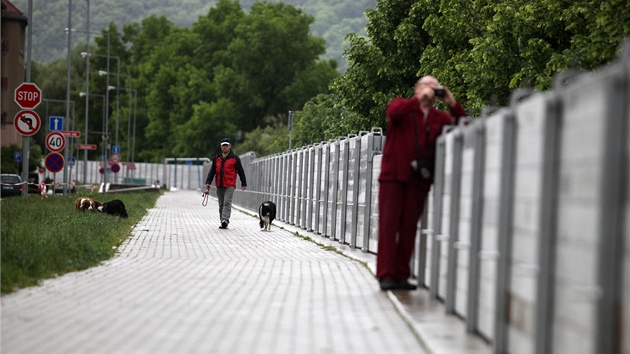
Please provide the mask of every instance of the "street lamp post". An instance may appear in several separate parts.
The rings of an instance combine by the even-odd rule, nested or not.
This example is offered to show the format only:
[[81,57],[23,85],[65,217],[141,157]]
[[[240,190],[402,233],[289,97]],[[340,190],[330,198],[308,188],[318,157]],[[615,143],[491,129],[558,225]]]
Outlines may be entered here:
[[[90,34],[98,34],[107,36],[107,56],[109,59],[110,51],[110,34],[108,33],[94,32],[90,31],[89,22],[89,0],[87,0],[88,5],[87,26],[87,30],[81,30],[69,27],[67,27],[63,30],[70,36],[70,32],[77,32],[86,33],[87,37],[87,48],[88,52],[81,52],[82,57],[86,58],[86,91],[89,95],[89,57],[96,54],[89,53]],[[88,144],[88,121],[89,101],[86,95],[85,123],[85,144]],[[84,155],[84,169],[83,173],[84,181],[87,177],[87,150],[85,150]],[[108,58],[107,66],[109,71],[109,60]],[[110,82],[107,82],[108,87]]]
[[127,134],[126,157],[127,161],[130,161],[130,137],[131,115],[131,94],[135,92],[133,88],[133,79],[131,75],[125,74],[120,74],[119,72],[118,77],[123,76],[127,77],[129,81],[129,89],[118,87],[119,91],[120,89],[128,91],[129,100],[128,101],[128,107],[129,105],[128,114]]
[[[86,89],[85,112],[85,144],[88,145],[88,121],[89,113],[88,115],[89,107],[89,87],[90,77],[89,62],[89,58],[90,57],[86,56]],[[86,43],[86,47],[89,53],[90,47],[90,1],[86,0],[87,4],[87,18]],[[86,148],[84,151],[83,178],[83,185],[87,184],[87,163],[88,151]]]
[[292,148],[292,134],[293,122],[293,118],[294,112],[290,110],[289,112],[288,110],[288,128],[290,133],[289,140],[289,150],[293,149]]
[[129,101],[127,134],[127,148],[126,155],[127,161],[133,161],[133,154],[130,159],[130,151],[132,151],[130,141],[131,131],[131,94],[134,93],[134,133],[133,131],[134,139],[133,143],[135,147],[135,123],[137,100],[137,90],[132,88],[132,78],[130,75],[122,74],[120,75],[127,76],[129,79],[129,88],[120,88],[118,89],[128,91],[129,97]]
[[[103,101],[103,106],[102,121],[103,123],[102,130],[98,132],[101,136],[103,133],[105,128],[104,128],[106,117],[106,96],[101,94],[89,94],[85,92],[79,92],[80,97],[86,97],[86,99],[89,99],[89,96],[94,96],[101,97]],[[103,148],[104,150],[103,144],[101,144],[102,154],[104,154]],[[104,171],[102,181],[103,184],[104,182],[104,176],[106,171]],[[84,170],[87,171],[87,167],[84,166]],[[86,139],[86,145],[87,143],[87,137]],[[87,154],[87,150],[85,150],[86,152]],[[105,168],[105,166],[102,167]],[[87,179],[84,180],[87,181]],[[86,134],[87,136],[87,131]]]

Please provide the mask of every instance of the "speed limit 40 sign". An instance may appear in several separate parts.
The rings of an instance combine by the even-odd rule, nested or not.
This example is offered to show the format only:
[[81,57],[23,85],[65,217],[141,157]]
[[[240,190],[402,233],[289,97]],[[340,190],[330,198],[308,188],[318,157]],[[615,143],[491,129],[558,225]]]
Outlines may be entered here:
[[46,147],[52,152],[58,152],[64,149],[66,142],[65,136],[60,132],[56,131],[52,131],[54,132],[49,133],[46,138]]

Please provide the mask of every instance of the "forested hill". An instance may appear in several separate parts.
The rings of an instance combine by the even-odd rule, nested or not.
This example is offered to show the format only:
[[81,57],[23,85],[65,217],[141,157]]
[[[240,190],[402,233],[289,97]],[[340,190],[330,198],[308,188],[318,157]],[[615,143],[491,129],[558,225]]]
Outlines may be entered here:
[[[151,15],[164,16],[176,25],[182,27],[189,27],[202,15],[207,14],[208,10],[215,4],[217,0],[90,0],[90,31],[98,32],[111,22],[115,23],[121,32],[123,25],[138,22]],[[341,70],[345,70],[346,64],[342,57],[345,47],[344,38],[347,33],[365,34],[366,19],[364,13],[366,9],[375,7],[376,0],[285,0],[284,3],[293,5],[316,17],[311,29],[312,34],[325,39],[327,52],[325,58],[337,59]],[[67,42],[64,30],[68,22],[68,7],[70,0],[47,0],[45,1],[33,1],[33,60],[42,63],[46,63],[65,58]],[[87,0],[72,0],[72,28],[86,29]],[[12,0],[12,3],[26,14],[28,10],[28,0]],[[241,0],[240,3],[247,12],[255,0]],[[85,34],[77,35],[74,43],[84,42]],[[268,2],[279,2],[276,0],[268,0]]]

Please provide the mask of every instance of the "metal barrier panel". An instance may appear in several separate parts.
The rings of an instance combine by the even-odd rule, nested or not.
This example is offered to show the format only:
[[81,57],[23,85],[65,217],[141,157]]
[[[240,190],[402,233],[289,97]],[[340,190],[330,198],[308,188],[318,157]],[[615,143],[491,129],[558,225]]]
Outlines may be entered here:
[[434,250],[433,249],[435,244],[434,233],[435,232],[434,225],[433,211],[435,207],[435,201],[434,194],[435,188],[433,186],[427,197],[425,204],[425,215],[421,218],[425,221],[420,221],[420,229],[418,252],[424,252],[424,262],[423,266],[419,265],[417,268],[417,272],[424,272],[424,274],[418,274],[419,284],[429,289],[431,285],[430,283],[432,271],[432,258]]
[[363,249],[367,246],[367,239],[365,236],[369,231],[369,227],[365,227],[369,222],[369,206],[365,203],[370,199],[367,194],[370,190],[366,185],[372,181],[371,169],[372,165],[372,155],[374,147],[374,136],[371,132],[370,134],[360,136],[359,143],[360,147],[358,151],[359,158],[357,163],[355,164],[357,172],[356,181],[356,205],[353,212],[355,216],[353,219],[354,230],[353,234],[354,240],[351,245],[358,248]]
[[[468,332],[475,333],[479,333],[478,325],[479,319],[479,292],[481,280],[480,269],[480,265],[481,261],[479,256],[482,245],[483,201],[485,177],[484,179],[485,167],[485,116],[471,124],[474,136],[472,166],[470,186],[470,194],[465,189],[461,195],[470,195],[470,205],[466,206],[470,214],[470,224],[469,235],[470,239],[469,252],[469,273],[467,281],[468,285],[468,290],[466,327]],[[468,182],[464,185],[468,186]],[[466,208],[462,205],[462,209]]]
[[320,227],[321,215],[321,195],[322,173],[322,145],[321,143],[314,146],[313,157],[312,161],[313,173],[313,182],[311,186],[313,195],[312,196],[313,200],[311,214],[313,219],[311,231],[321,235]]
[[537,290],[538,259],[540,252],[538,238],[540,231],[540,213],[542,198],[542,186],[545,182],[542,178],[544,151],[544,135],[548,95],[538,94],[526,99],[514,108],[516,131],[516,139],[515,154],[513,162],[514,172],[513,214],[511,262],[510,267],[511,278],[508,285],[509,300],[508,305],[509,311],[509,353],[534,353],[535,325],[537,302],[536,298]]
[[485,139],[484,154],[485,158],[482,203],[481,241],[479,255],[479,273],[480,277],[479,286],[479,294],[477,331],[485,337],[494,340],[495,315],[496,311],[497,261],[499,254],[498,246],[499,230],[499,213],[500,191],[499,187],[501,178],[504,128],[505,120],[501,118],[505,111],[501,111],[485,120]]
[[329,205],[330,173],[331,167],[330,163],[331,161],[330,154],[331,144],[327,143],[322,146],[320,167],[321,165],[320,194],[320,223],[318,231],[318,234],[329,235],[328,232],[329,219],[328,215]]
[[362,146],[362,140],[363,134],[368,132],[360,132],[359,136],[353,139],[355,144],[350,153],[351,156],[350,171],[348,178],[349,183],[348,188],[348,202],[347,225],[346,229],[349,230],[349,243],[352,249],[357,247],[359,234],[363,229],[363,220],[365,219],[359,217],[359,208],[361,201],[359,198],[361,179],[365,179],[365,173],[361,173],[361,163],[366,159],[364,156]]
[[301,227],[303,196],[303,178],[305,173],[304,168],[304,149],[298,149],[295,154],[295,172],[296,186],[295,190],[294,221],[295,225]]
[[[449,196],[448,227],[448,238],[444,243],[448,245],[446,261],[447,266],[446,277],[446,286],[445,307],[446,313],[455,313],[456,289],[458,274],[458,263],[459,253],[456,245],[459,239],[460,207],[460,197],[461,187],[463,136],[461,128],[457,128],[452,134],[452,146],[450,150],[452,157],[450,169],[450,192]],[[447,140],[447,154],[449,151],[448,138]]]
[[440,136],[436,143],[436,155],[435,176],[433,188],[433,198],[432,209],[430,216],[433,222],[433,227],[431,231],[432,235],[431,257],[430,268],[429,289],[431,298],[437,298],[440,285],[440,273],[442,241],[442,214],[444,194],[445,175],[445,170],[444,166],[446,162],[446,136]]
[[311,233],[314,229],[313,223],[314,217],[315,193],[314,191],[317,185],[315,167],[316,147],[311,145],[308,149],[308,169],[309,169],[307,190],[306,192],[307,204],[304,212],[306,215],[305,225],[305,229]]
[[348,193],[348,183],[349,161],[350,156],[349,152],[350,148],[349,144],[351,139],[348,137],[343,137],[339,146],[339,169],[337,189],[338,191],[338,197],[336,205],[337,209],[335,234],[340,243],[347,243],[346,234],[346,224]]
[[445,148],[443,171],[444,175],[442,192],[440,197],[442,201],[441,218],[440,222],[442,226],[441,233],[436,235],[436,241],[440,242],[439,252],[437,260],[438,262],[439,278],[437,292],[437,296],[443,300],[447,300],[447,295],[449,264],[450,249],[449,244],[450,238],[451,202],[453,183],[452,185],[454,163],[453,162],[455,143],[455,134],[447,134],[444,138],[444,150]]
[[291,224],[290,214],[291,208],[291,191],[293,184],[291,177],[292,175],[292,163],[293,161],[292,156],[292,152],[287,152],[284,157],[284,183],[283,187],[284,203],[284,222]]
[[372,164],[372,173],[373,179],[370,186],[371,194],[370,212],[369,219],[370,220],[369,227],[369,234],[367,246],[367,250],[363,250],[374,253],[377,253],[378,243],[378,207],[379,189],[378,176],[380,175],[382,156],[380,154],[374,156]]
[[471,238],[473,202],[473,196],[474,190],[473,181],[475,174],[475,167],[476,155],[482,152],[476,150],[477,141],[479,137],[476,129],[470,126],[462,130],[463,136],[460,168],[461,172],[458,208],[459,210],[457,238],[453,245],[456,255],[455,264],[456,270],[454,311],[464,318],[468,318],[468,305],[470,278],[470,253],[472,241]]
[[302,168],[302,150],[295,150],[292,155],[294,163],[292,169],[293,176],[292,177],[293,182],[292,195],[291,224],[300,227],[301,200],[301,196],[302,178],[303,173]]
[[[602,352],[596,334],[600,333],[601,338],[613,335],[614,331],[606,324],[609,334],[599,332],[598,315],[602,316],[601,301],[607,300],[607,289],[602,286],[607,275],[598,272],[604,264],[615,257],[615,235],[600,233],[605,227],[606,213],[614,213],[615,206],[603,203],[605,184],[608,175],[614,175],[618,166],[604,165],[607,158],[607,140],[611,132],[607,127],[607,121],[620,113],[611,98],[616,98],[618,89],[614,78],[608,77],[619,67],[614,67],[603,74],[582,75],[578,83],[567,87],[559,93],[563,102],[563,121],[560,151],[562,158],[560,169],[561,186],[558,201],[558,227],[553,316],[554,327],[552,352],[591,353]],[[613,251],[606,254],[598,253],[602,248]],[[608,269],[611,277],[615,270]]]
[[341,203],[342,206],[341,213],[343,229],[340,231],[343,236],[343,243],[353,246],[352,241],[355,241],[352,232],[354,228],[356,231],[356,225],[352,226],[354,208],[356,203],[355,188],[358,182],[355,177],[358,177],[358,171],[356,170],[355,161],[358,161],[357,153],[360,148],[360,139],[355,135],[350,135],[346,140],[345,149],[344,176],[342,184],[344,187],[343,197]]
[[339,177],[340,159],[340,143],[337,139],[330,147],[330,158],[331,160],[329,174],[329,195],[328,202],[329,206],[328,217],[330,221],[330,224],[327,229],[327,235],[333,240],[340,240],[336,229],[337,227],[337,204],[340,196],[338,175]]
[[[561,174],[562,187],[559,192],[558,211],[557,269],[556,273],[554,321],[559,325],[553,327],[558,338],[553,340],[552,348],[568,350],[574,353],[595,353],[595,321],[597,290],[598,292],[596,269],[597,265],[596,252],[599,243],[597,232],[597,207],[599,203],[598,188],[603,150],[604,125],[601,119],[592,119],[601,116],[601,107],[605,102],[605,92],[600,81],[596,90],[592,85],[582,85],[569,88],[561,94],[564,105],[563,120],[571,124],[563,123],[561,150],[562,159]],[[570,269],[575,268],[579,273]]]

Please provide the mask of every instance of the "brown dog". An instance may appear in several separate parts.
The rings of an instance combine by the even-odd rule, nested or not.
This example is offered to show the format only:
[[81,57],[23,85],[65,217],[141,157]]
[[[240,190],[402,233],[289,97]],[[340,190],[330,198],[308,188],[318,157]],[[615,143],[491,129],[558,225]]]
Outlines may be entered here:
[[79,211],[83,211],[88,210],[95,212],[98,211],[98,207],[102,205],[104,203],[94,200],[93,198],[87,197],[80,197],[75,200],[75,209]]

